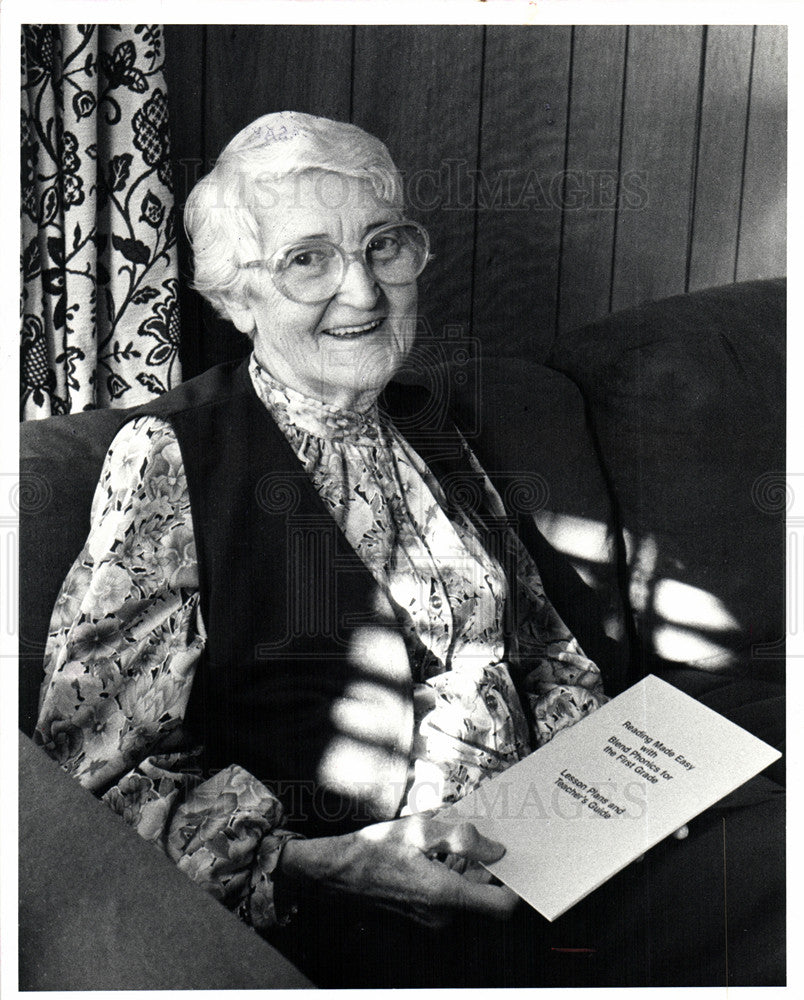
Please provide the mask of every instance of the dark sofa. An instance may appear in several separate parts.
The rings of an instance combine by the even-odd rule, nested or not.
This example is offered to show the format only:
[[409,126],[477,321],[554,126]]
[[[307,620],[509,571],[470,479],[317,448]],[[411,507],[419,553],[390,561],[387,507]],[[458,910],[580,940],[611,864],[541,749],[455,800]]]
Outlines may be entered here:
[[[512,506],[535,521],[539,562],[553,599],[589,654],[600,659],[613,693],[653,671],[775,745],[783,747],[785,514],[784,503],[785,285],[781,279],[735,285],[677,297],[606,318],[556,340],[545,365],[506,359],[476,359],[472,378],[455,378],[455,369],[421,366],[407,375],[427,382],[462,415],[473,445]],[[20,728],[32,732],[48,618],[60,584],[85,537],[91,496],[107,443],[125,415],[108,410],[23,425],[21,452],[21,503]],[[55,821],[42,813],[42,780],[57,781],[26,741],[21,784],[21,868],[22,988],[125,985],[125,974],[110,975],[114,949],[77,979],[64,963],[64,955],[40,948],[61,924],[58,902],[44,914],[37,908],[38,888],[53,873],[57,881],[69,863],[64,854],[31,835],[38,825]],[[763,897],[763,930],[741,937],[742,961],[734,961],[724,985],[778,985],[784,974],[782,831],[777,808],[775,826],[766,838],[777,887]],[[75,939],[100,935],[111,892],[128,899],[138,927],[165,918],[140,894],[144,869],[131,881],[98,879],[81,887],[88,901],[81,927],[71,927]],[[78,822],[99,806],[65,778],[59,787],[59,808]],[[274,952],[247,931],[250,945],[264,947],[263,986],[284,985],[287,972],[281,964],[270,982]],[[163,901],[168,896],[164,858],[140,858]],[[655,963],[654,985],[676,985],[712,982],[662,969]],[[103,859],[110,859],[108,823],[85,830]],[[783,781],[783,759],[761,778],[763,794]],[[704,919],[705,892],[685,919]],[[47,955],[54,963],[46,975],[29,956]],[[183,892],[208,909],[204,894],[188,883]],[[196,971],[186,984],[204,988],[204,975]],[[190,959],[179,947],[173,954],[181,969]],[[226,927],[234,918],[213,903]],[[211,974],[206,986],[221,985]]]

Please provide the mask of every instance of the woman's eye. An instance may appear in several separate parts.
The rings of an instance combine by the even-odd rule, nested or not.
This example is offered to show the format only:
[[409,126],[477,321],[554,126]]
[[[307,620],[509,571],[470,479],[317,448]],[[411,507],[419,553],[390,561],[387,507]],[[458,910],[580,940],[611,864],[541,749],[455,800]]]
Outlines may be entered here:
[[400,246],[398,239],[389,233],[372,239],[368,246],[367,250],[373,257],[381,259],[388,259],[394,256],[399,252]]
[[317,269],[325,267],[329,256],[322,250],[310,249],[305,249],[293,253],[289,255],[285,266],[289,268],[313,269]]
[[289,262],[293,265],[304,267],[308,266],[314,262],[314,254],[309,251],[305,251],[293,255]]

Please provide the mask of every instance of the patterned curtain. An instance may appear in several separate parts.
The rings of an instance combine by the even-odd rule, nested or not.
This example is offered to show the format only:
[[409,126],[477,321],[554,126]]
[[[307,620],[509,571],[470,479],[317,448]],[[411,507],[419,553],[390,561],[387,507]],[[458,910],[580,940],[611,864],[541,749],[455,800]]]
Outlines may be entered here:
[[21,317],[22,321],[21,370],[22,417],[28,419],[108,406],[126,407],[144,402],[180,382],[175,216],[173,206],[168,112],[164,72],[164,44],[161,26],[34,25],[22,27],[21,171],[22,175]]

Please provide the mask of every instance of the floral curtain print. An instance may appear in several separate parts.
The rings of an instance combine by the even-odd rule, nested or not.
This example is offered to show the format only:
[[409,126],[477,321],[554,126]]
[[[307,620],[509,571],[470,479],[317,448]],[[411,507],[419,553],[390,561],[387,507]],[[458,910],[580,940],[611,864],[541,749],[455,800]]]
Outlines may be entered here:
[[163,70],[164,46],[161,26],[29,25],[22,28],[21,161],[22,182],[21,311],[22,326],[21,363],[22,417],[28,419],[108,406],[125,407],[145,402],[180,382],[175,213],[173,204],[167,95]]

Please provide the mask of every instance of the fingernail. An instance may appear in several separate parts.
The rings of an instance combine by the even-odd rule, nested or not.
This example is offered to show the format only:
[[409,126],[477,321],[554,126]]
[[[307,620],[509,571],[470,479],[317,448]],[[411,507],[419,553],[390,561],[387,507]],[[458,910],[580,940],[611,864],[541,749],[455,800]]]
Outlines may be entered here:
[[506,850],[505,845],[499,842],[493,841],[489,841],[490,850],[496,854],[498,859],[503,856]]

